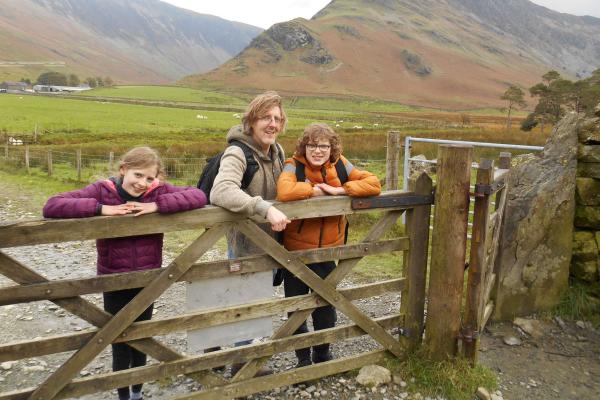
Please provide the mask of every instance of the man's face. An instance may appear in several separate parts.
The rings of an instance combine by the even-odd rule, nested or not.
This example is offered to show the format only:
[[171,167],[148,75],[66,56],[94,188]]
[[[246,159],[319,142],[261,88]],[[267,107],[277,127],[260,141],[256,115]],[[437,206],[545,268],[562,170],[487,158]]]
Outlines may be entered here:
[[264,151],[268,151],[270,145],[275,143],[276,139],[282,128],[283,123],[282,118],[281,111],[279,106],[272,106],[265,114],[260,116],[251,126],[252,130],[252,135],[254,139],[261,147]]

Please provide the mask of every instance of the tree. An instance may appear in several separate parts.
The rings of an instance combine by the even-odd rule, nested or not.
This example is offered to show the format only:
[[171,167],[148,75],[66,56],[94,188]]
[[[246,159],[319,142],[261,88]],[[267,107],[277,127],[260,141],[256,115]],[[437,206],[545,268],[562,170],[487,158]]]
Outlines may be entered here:
[[508,102],[507,112],[508,110],[507,123],[507,131],[510,131],[511,127],[511,116],[513,109],[518,108],[522,108],[526,106],[526,103],[524,99],[524,93],[522,89],[515,85],[511,85],[504,93],[500,98]]
[[526,118],[526,119],[522,121],[521,126],[521,130],[527,132],[531,131],[534,127],[538,125],[538,122],[536,118],[535,113],[530,113]]
[[111,77],[108,76],[104,78],[104,85],[109,87],[113,86],[114,82]]
[[96,82],[98,87],[102,87],[104,86],[104,82],[102,78],[103,77],[98,76],[94,79],[96,79]]
[[80,80],[78,76],[77,75],[72,73],[72,74],[69,75],[68,80],[68,85],[71,86],[77,86],[80,84]]
[[37,83],[43,85],[48,85],[67,86],[67,79],[66,75],[58,72],[54,72],[45,72],[39,75],[37,79]]
[[21,78],[20,81],[21,82],[25,83],[29,85],[31,85],[31,80],[28,78]]
[[91,77],[87,77],[85,81],[91,88],[95,88],[97,85],[97,83],[96,78]]

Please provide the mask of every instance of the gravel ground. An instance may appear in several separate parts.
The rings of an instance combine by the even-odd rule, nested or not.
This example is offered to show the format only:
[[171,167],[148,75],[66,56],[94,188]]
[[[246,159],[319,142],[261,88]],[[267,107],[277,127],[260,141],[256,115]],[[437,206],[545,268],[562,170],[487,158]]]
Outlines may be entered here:
[[[572,323],[556,321],[542,323],[541,336],[533,338],[510,324],[491,325],[483,336],[480,356],[481,362],[497,372],[501,386],[491,399],[597,399],[600,392],[600,332],[584,322]],[[0,307],[0,326],[4,327],[0,333],[2,343],[79,331],[92,326],[49,302],[38,302]],[[95,250],[93,241],[85,241],[6,249],[6,253],[51,279],[70,279],[95,275]],[[255,399],[302,399],[313,398],[336,399],[428,399],[417,393],[408,393],[405,388],[406,384],[396,377],[393,383],[374,389],[363,388],[351,375],[339,375],[295,387],[285,387],[252,396]],[[0,392],[31,387],[42,381],[68,358],[70,353],[2,363],[0,367]],[[172,380],[148,383],[144,385],[145,398],[164,399],[198,390],[198,385],[191,379],[181,376]],[[185,308],[184,283],[174,285],[156,301],[154,319],[175,315]],[[399,309],[399,295],[386,295],[358,301],[355,303],[370,316],[381,316]],[[0,221],[36,218],[36,214],[24,210],[22,204],[0,194]],[[359,338],[334,345],[333,354],[337,358],[377,348],[372,338]],[[109,351],[104,351],[81,372],[82,377],[110,372],[111,356]],[[292,368],[296,361],[293,353],[283,353],[272,358],[268,366],[280,372]],[[160,338],[162,342],[182,353],[186,352],[186,336],[183,332]],[[84,396],[87,400],[118,398],[114,391]],[[101,293],[84,297],[101,307]],[[223,257],[217,250],[204,255],[206,259]],[[11,285],[11,281],[0,276],[0,286]],[[278,316],[274,318],[274,326],[280,325],[285,318]],[[505,344],[512,335],[519,343],[515,345]],[[338,324],[345,324],[348,320],[340,313]],[[164,258],[167,263],[173,258],[173,254],[166,253]],[[353,286],[351,281],[343,281],[341,287]],[[275,296],[282,296],[281,288],[277,288]]]

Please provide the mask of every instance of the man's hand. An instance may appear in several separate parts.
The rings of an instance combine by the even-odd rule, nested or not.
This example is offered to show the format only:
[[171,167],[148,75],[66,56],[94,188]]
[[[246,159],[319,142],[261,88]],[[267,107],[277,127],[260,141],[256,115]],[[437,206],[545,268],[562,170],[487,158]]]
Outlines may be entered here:
[[287,224],[291,222],[286,215],[273,206],[268,209],[266,218],[271,225],[272,231],[283,231]]

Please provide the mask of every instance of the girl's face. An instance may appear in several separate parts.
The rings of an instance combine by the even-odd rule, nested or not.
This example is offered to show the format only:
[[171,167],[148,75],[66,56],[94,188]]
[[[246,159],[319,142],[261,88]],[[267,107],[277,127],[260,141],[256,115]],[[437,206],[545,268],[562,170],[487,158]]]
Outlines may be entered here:
[[158,171],[157,165],[144,168],[133,168],[121,167],[120,172],[123,177],[122,186],[124,190],[132,196],[137,197],[146,192],[155,179],[157,179]]
[[252,129],[252,135],[254,139],[261,147],[265,151],[269,150],[270,145],[275,143],[276,139],[282,128],[283,122],[281,112],[279,106],[273,106],[267,113],[259,118],[251,125]]
[[306,145],[306,159],[312,167],[319,167],[325,164],[329,160],[331,153],[331,146],[329,140],[321,138],[316,141],[309,141]]

